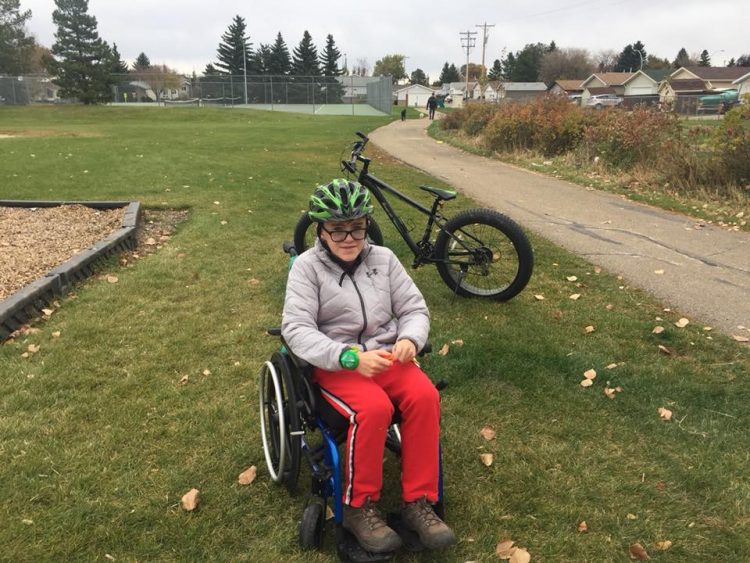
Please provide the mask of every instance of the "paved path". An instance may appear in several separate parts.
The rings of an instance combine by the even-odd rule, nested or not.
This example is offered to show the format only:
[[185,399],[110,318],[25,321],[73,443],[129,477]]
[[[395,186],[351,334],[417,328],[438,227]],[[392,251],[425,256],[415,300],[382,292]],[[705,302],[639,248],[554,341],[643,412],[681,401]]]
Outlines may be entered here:
[[483,204],[507,214],[526,228],[610,271],[621,275],[631,284],[651,292],[669,306],[676,308],[694,321],[708,325],[727,334],[750,336],[750,233],[729,231],[709,225],[702,226],[698,220],[630,201],[622,197],[589,189],[464,152],[431,139],[426,132],[427,119],[396,121],[373,132],[370,139],[380,147],[402,161],[441,179]]

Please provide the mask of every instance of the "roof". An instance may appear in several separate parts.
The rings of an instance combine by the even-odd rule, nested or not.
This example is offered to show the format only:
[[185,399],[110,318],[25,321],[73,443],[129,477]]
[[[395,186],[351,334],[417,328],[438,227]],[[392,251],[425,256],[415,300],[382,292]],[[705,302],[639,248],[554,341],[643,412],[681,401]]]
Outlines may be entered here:
[[696,76],[704,80],[734,80],[748,73],[747,67],[715,67],[693,66],[688,66],[684,68]]
[[616,93],[613,87],[608,86],[606,87],[590,87],[586,88],[591,95],[612,94]]
[[[623,84],[636,73],[624,72],[608,72],[606,73],[595,73],[591,76],[594,76],[609,86],[618,86]],[[592,77],[589,77],[584,83],[588,81]]]
[[648,69],[641,71],[648,76],[653,80],[658,83],[665,79],[671,73],[671,69]]
[[548,86],[543,82],[504,82],[503,86],[506,92],[515,91],[546,91]]
[[702,92],[706,90],[706,85],[703,80],[697,79],[674,79],[668,82],[674,92]]
[[733,81],[733,84],[738,84],[748,79],[750,79],[750,72],[747,72],[746,74],[740,77]]
[[435,90],[426,86],[418,84],[410,84],[403,87],[399,88],[395,90],[396,93],[408,90],[413,90],[420,89],[434,94]]
[[554,81],[558,86],[567,92],[574,91],[583,91],[582,84],[583,80],[570,80],[566,79],[564,80],[560,80]]
[[373,82],[379,82],[381,79],[381,77],[377,77],[365,76],[365,77],[354,75],[350,75],[344,76],[343,75],[335,78],[344,86],[357,87],[366,87],[367,84]]

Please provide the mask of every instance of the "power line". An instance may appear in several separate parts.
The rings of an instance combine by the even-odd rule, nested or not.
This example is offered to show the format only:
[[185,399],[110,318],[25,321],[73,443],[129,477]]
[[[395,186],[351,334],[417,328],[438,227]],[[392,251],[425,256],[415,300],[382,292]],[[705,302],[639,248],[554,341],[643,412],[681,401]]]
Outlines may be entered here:
[[[485,52],[487,41],[488,41],[487,28],[495,27],[495,24],[488,24],[485,22],[482,24],[478,24],[474,26],[483,28],[482,58],[482,70],[481,68],[482,77],[485,77],[486,73],[485,60]],[[467,67],[467,75],[468,73],[468,65]]]
[[468,99],[469,67],[469,55],[470,51],[475,45],[477,32],[468,30],[465,32],[460,32],[462,48],[466,48],[466,82],[465,99]]

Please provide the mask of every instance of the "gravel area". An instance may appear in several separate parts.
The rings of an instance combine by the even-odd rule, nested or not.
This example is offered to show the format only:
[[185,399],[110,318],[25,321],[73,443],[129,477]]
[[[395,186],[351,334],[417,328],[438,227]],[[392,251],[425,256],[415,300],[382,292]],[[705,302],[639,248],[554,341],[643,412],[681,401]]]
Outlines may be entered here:
[[64,205],[50,208],[26,208],[0,207],[0,300],[4,299],[31,282],[121,227],[125,209],[99,210],[80,205]]

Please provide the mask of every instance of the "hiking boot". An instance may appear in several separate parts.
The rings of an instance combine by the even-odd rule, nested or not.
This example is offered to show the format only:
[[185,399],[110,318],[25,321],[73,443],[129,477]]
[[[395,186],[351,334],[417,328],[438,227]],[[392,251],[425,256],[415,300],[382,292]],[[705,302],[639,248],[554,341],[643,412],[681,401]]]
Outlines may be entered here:
[[396,551],[402,544],[401,539],[396,532],[387,525],[377,508],[368,499],[362,507],[355,508],[344,504],[343,519],[343,527],[353,534],[361,546],[368,551],[375,553],[382,553]]
[[432,506],[426,498],[422,497],[416,501],[403,505],[401,511],[402,520],[407,527],[418,534],[421,542],[429,549],[441,549],[453,544],[456,540],[454,533],[435,513]]

